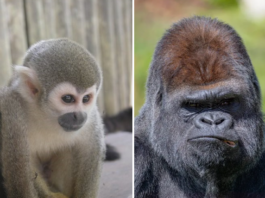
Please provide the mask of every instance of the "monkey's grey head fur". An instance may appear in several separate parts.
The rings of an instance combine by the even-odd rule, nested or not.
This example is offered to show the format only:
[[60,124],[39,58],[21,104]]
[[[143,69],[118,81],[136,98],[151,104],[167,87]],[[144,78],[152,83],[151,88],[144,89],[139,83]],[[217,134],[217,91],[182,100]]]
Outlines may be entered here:
[[53,39],[41,41],[35,44],[28,50],[23,63],[24,66],[31,68],[36,72],[39,80],[44,90],[42,90],[45,95],[50,92],[52,88],[59,83],[66,82],[70,82],[79,89],[85,89],[92,86],[92,85],[96,84],[98,92],[101,85],[102,79],[101,71],[93,57],[88,51],[78,44],[70,40],[65,38],[59,39]]

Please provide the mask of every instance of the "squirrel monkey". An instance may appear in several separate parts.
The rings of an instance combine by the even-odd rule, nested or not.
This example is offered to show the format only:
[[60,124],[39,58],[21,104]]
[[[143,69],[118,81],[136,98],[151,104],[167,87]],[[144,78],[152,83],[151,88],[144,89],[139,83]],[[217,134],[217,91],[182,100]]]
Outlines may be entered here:
[[0,190],[5,191],[6,197],[11,198],[95,198],[97,195],[102,162],[104,158],[105,147],[102,121],[97,108],[96,101],[102,82],[101,71],[91,54],[78,44],[67,39],[52,39],[39,42],[31,47],[25,55],[23,66],[14,66],[14,74],[8,86],[2,89],[0,93],[0,103],[1,167],[3,184]]

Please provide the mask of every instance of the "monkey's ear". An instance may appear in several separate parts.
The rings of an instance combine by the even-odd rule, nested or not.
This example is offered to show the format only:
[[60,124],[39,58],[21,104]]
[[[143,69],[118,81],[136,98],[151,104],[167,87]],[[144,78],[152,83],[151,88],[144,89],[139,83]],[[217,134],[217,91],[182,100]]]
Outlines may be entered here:
[[16,66],[15,65],[14,70],[18,77],[18,83],[19,91],[24,98],[30,101],[35,100],[39,94],[40,90],[40,84],[36,73],[34,70],[24,66]]

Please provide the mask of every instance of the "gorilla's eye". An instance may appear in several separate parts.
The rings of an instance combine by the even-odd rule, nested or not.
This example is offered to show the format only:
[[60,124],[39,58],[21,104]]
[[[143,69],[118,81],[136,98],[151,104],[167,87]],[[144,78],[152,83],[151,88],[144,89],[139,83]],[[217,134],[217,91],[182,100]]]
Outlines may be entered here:
[[234,98],[229,98],[231,99],[225,99],[221,101],[219,105],[222,107],[229,106],[233,104],[234,102]]
[[89,95],[87,95],[83,97],[83,103],[86,103],[90,101],[91,96]]
[[192,101],[188,102],[184,105],[187,107],[192,108],[201,108],[202,106],[202,104],[195,102],[190,102]]
[[62,98],[62,100],[66,103],[74,103],[75,101],[75,99],[73,95],[64,95]]

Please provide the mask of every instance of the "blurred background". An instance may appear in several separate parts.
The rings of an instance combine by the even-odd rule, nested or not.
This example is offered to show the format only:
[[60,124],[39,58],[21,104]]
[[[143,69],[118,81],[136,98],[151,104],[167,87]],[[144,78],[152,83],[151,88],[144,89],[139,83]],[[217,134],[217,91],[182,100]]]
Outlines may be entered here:
[[161,38],[165,30],[169,29],[172,23],[177,21],[185,17],[190,17],[196,15],[207,16],[218,19],[231,25],[238,33],[242,38],[249,54],[260,83],[263,100],[263,112],[265,109],[265,0],[135,0],[135,63],[134,67],[135,73],[134,89],[135,104],[134,108],[135,116],[138,115],[139,110],[145,101],[145,87],[149,66],[157,43]]

